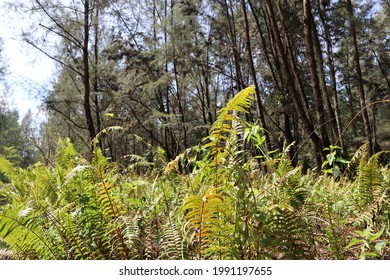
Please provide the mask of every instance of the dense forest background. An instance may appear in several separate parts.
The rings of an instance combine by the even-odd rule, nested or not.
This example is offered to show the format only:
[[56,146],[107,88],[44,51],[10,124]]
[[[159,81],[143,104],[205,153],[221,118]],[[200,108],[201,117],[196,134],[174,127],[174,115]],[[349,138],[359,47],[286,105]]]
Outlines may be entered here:
[[1,151],[24,166],[40,160],[50,163],[59,138],[69,137],[83,156],[91,153],[91,141],[98,133],[111,126],[119,126],[123,129],[102,137],[100,144],[104,154],[114,161],[123,160],[130,154],[144,155],[150,152],[147,145],[137,140],[136,133],[148,143],[163,148],[168,158],[173,159],[186,149],[197,144],[206,136],[220,109],[235,93],[252,84],[256,86],[256,100],[246,117],[248,121],[257,121],[267,132],[267,147],[272,151],[294,143],[289,155],[295,163],[302,161],[311,166],[319,166],[327,154],[323,151],[332,144],[342,147],[343,151],[351,153],[367,141],[371,152],[389,148],[389,104],[379,102],[389,98],[389,3],[384,1],[228,1],[217,1],[84,1],[42,1],[12,2],[9,8],[18,10],[21,17],[35,17],[31,27],[22,34],[25,41],[59,63],[51,88],[41,98],[48,119],[38,128],[30,126],[32,116],[27,114],[22,121],[18,119],[16,109],[9,109],[6,98],[1,100]]
[[[46,194],[32,177],[38,176],[44,186],[49,178],[74,185],[82,178],[86,181],[84,191],[73,189],[80,204],[93,203],[88,196],[89,185],[101,188],[94,203],[110,221],[105,229],[92,229],[87,218],[83,221],[90,231],[84,238],[94,238],[92,232],[100,230],[113,238],[117,251],[107,254],[106,239],[89,243],[76,237],[76,217],[53,216],[59,218],[55,222],[71,235],[59,234],[57,242],[72,248],[67,255],[52,248],[50,256],[24,248],[18,256],[29,258],[148,258],[158,258],[164,244],[156,241],[165,239],[157,231],[170,224],[169,240],[177,246],[185,243],[174,230],[184,226],[170,219],[181,215],[191,222],[184,227],[185,236],[192,236],[185,253],[181,248],[181,257],[205,258],[215,254],[221,258],[322,258],[322,246],[331,248],[324,258],[375,257],[384,256],[386,242],[377,242],[378,237],[389,233],[389,190],[388,155],[385,151],[390,149],[390,6],[388,1],[252,0],[193,0],[148,0],[144,1],[120,0],[48,1],[11,1],[7,7],[20,14],[20,18],[30,18],[31,26],[21,34],[22,41],[58,63],[51,85],[40,97],[46,118],[36,126],[31,112],[19,119],[17,108],[10,106],[6,84],[7,74],[6,58],[1,57],[0,133],[1,179],[23,198],[11,198],[4,194],[4,206],[14,200],[21,202],[31,195],[21,181],[29,182],[36,195],[49,196],[53,207],[64,207],[54,193]],[[124,224],[116,224],[121,213],[115,205],[127,202],[125,213],[147,213],[137,232],[148,229],[155,241],[148,240],[134,256],[130,246],[125,240],[135,241],[121,231]],[[311,240],[319,251],[314,251],[304,240],[313,232],[306,219],[315,212],[308,202],[319,199],[319,193],[305,188],[319,178],[315,187],[333,186],[318,205],[328,205],[322,219],[329,222],[323,232],[329,240]],[[352,219],[362,234],[349,248],[368,238],[371,243],[357,255],[343,249],[351,239],[337,240],[354,232],[348,223]],[[267,190],[256,190],[251,180],[274,191],[281,186],[292,184],[294,189],[281,189],[269,197],[269,216],[264,216],[256,197]],[[153,212],[141,202],[155,195],[139,189],[147,185],[162,194],[161,207]],[[216,227],[234,234],[234,250],[228,253],[227,241],[215,236]],[[341,221],[341,210],[328,206],[342,196],[344,210],[354,215]],[[210,201],[211,216],[195,219],[194,208],[204,213],[206,200]],[[251,204],[256,223],[235,220],[234,212],[248,218]],[[0,229],[7,237],[17,226],[3,220]],[[98,247],[96,254],[83,251],[78,247],[87,244]],[[206,231],[201,225],[207,219],[215,220],[219,221]],[[231,213],[222,214],[221,202],[232,205]],[[120,185],[121,194],[110,200],[115,184]],[[281,231],[281,217],[289,217],[290,224]],[[353,210],[348,200],[359,199],[359,210]],[[271,239],[282,232],[281,243],[273,244]],[[249,187],[233,194],[234,187],[241,184]],[[138,178],[131,182],[123,177],[130,173]],[[174,204],[185,212],[172,214]],[[177,258],[170,248],[163,256]],[[345,183],[352,188],[350,193],[341,191]],[[187,188],[171,190],[173,183]],[[357,185],[357,198],[353,196],[354,181]],[[91,219],[97,218],[91,205]],[[63,225],[62,219],[67,219],[72,225]],[[255,231],[264,239],[255,240]],[[371,188],[361,189],[366,182]],[[272,252],[271,245],[281,250]],[[193,175],[200,170],[203,177]],[[297,253],[296,246],[305,248]],[[87,161],[94,171],[88,171]]]

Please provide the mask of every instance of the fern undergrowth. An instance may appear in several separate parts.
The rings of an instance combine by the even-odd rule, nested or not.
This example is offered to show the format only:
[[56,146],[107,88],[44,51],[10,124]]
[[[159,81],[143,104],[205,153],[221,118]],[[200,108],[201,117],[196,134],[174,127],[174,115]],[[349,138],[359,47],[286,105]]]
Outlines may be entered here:
[[160,148],[149,147],[155,151],[153,162],[139,156],[130,156],[135,164],[122,169],[104,157],[96,142],[93,159],[89,162],[78,154],[69,140],[59,141],[56,161],[51,167],[39,163],[26,169],[15,168],[7,160],[0,158],[0,171],[2,180],[0,184],[0,259],[293,259],[390,259],[390,172],[388,166],[381,164],[382,151],[368,159],[365,145],[361,147],[350,160],[343,174],[331,168],[320,173],[314,170],[303,171],[302,165],[294,166],[288,157],[290,146],[281,151],[268,151],[265,144],[265,132],[258,124],[245,121],[244,115],[250,111],[254,88],[250,87],[238,93],[221,111],[209,134],[198,146],[188,149],[171,162],[167,162]]

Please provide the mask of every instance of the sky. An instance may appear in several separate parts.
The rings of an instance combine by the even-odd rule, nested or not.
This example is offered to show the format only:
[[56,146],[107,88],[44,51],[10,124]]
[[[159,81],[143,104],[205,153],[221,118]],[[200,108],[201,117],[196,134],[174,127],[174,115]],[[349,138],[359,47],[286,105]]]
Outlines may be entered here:
[[7,61],[7,66],[8,74],[6,77],[6,81],[9,88],[8,94],[11,98],[10,103],[18,109],[21,118],[31,109],[33,116],[40,120],[44,118],[43,112],[39,110],[40,103],[39,98],[50,85],[50,81],[52,78],[55,65],[52,61],[43,54],[38,52],[31,46],[23,42],[21,35],[22,30],[28,28],[28,22],[25,20],[20,20],[18,15],[14,12],[4,8],[5,0],[0,0],[0,36],[3,41],[3,56]]

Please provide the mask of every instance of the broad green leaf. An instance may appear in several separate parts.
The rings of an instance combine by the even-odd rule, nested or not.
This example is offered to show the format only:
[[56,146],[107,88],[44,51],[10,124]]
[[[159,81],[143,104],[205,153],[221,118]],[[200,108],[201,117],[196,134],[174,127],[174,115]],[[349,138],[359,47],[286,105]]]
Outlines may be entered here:
[[377,240],[383,233],[385,229],[386,228],[382,228],[382,229],[369,238],[369,239],[371,242]]
[[363,240],[359,239],[353,238],[348,244],[345,248],[347,249],[355,245],[363,242]]

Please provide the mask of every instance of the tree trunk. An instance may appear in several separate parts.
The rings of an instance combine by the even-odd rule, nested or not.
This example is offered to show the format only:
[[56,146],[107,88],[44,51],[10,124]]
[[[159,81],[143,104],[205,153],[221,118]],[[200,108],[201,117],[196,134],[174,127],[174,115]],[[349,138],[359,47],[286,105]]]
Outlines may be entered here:
[[[259,16],[260,11],[256,10],[252,2],[253,1],[248,1],[254,19],[261,39],[261,47],[266,60],[267,64],[271,71],[272,78],[275,85],[278,93],[281,94],[287,90],[284,87],[283,75],[281,74],[279,58],[277,52],[274,42],[272,34],[269,27],[269,23],[270,22],[266,21],[266,25],[268,33],[270,39],[269,44],[271,47],[271,54],[268,53],[267,47],[266,40],[262,30],[260,21]],[[282,97],[281,102],[283,109],[283,114],[284,128],[281,130],[284,135],[285,140],[287,145],[288,145],[294,142],[292,131],[291,120],[291,112],[289,112],[288,107],[291,102],[290,98],[286,98]],[[293,164],[297,164],[298,157],[294,157],[296,151],[295,147],[291,147],[289,151],[289,156],[292,161],[293,159]],[[271,61],[271,57],[272,57],[274,64]],[[264,10],[262,10],[262,11],[264,15]],[[264,17],[265,21],[267,19]]]
[[[244,18],[245,33],[247,49],[248,59],[251,75],[253,83],[255,86],[255,90],[256,104],[257,114],[259,117],[262,128],[264,128],[267,132],[268,130],[267,125],[265,119],[264,112],[264,108],[261,99],[260,92],[257,80],[255,68],[253,59],[251,43],[248,18],[245,0],[241,0],[241,6]],[[267,147],[271,150],[270,144],[269,137],[268,133],[266,133],[266,143]]]
[[230,38],[231,47],[233,54],[233,58],[235,67],[236,85],[237,91],[243,89],[245,85],[244,84],[241,71],[240,60],[240,56],[237,47],[237,42],[236,38],[237,38],[234,19],[231,15],[229,9],[229,5],[226,0],[222,0],[221,3],[223,7],[227,19]]
[[320,43],[318,31],[313,16],[312,18],[312,37],[314,49],[315,59],[317,67],[317,73],[319,82],[320,90],[322,94],[322,97],[326,105],[326,112],[325,110],[326,117],[324,118],[328,119],[326,127],[328,127],[328,122],[331,129],[333,135],[332,142],[338,135],[336,119],[334,110],[328,92],[328,88],[326,83],[326,79],[324,69],[324,64],[322,48]]
[[84,100],[83,104],[84,108],[87,127],[91,141],[96,137],[96,133],[90,103],[91,88],[90,81],[90,77],[89,54],[89,48],[88,50],[89,45],[90,23],[89,17],[90,15],[90,4],[89,0],[84,1],[84,36],[82,52],[83,56],[83,72],[84,96]]
[[330,146],[330,142],[328,136],[326,128],[326,123],[323,100],[320,89],[320,84],[317,72],[317,68],[314,51],[313,36],[313,32],[311,7],[310,0],[303,0],[304,10],[304,33],[306,46],[306,50],[308,63],[310,70],[310,76],[311,84],[314,96],[315,103],[317,124],[320,134],[322,145],[322,149],[326,148]]
[[[285,15],[279,3],[278,7],[280,18],[281,16],[281,22],[282,30],[284,34],[284,41],[286,48],[286,54],[291,70],[294,80],[295,86],[298,96],[301,100],[302,106],[308,119],[310,120],[309,107],[307,96],[306,97],[304,88],[302,80],[299,74],[299,71],[295,57],[293,45],[290,41],[289,36],[291,36],[290,32],[288,28]],[[279,35],[274,35],[277,36]]]
[[343,150],[344,146],[342,135],[342,127],[338,99],[338,94],[336,82],[336,73],[335,69],[333,52],[332,45],[331,37],[326,18],[325,11],[321,7],[320,1],[318,0],[317,3],[318,8],[320,17],[324,31],[324,36],[326,44],[327,52],[327,64],[328,62],[330,81],[331,85],[330,85],[332,93],[334,113],[337,129],[337,137],[339,139],[340,146]]
[[[94,31],[94,51],[93,56],[94,56],[93,79],[93,101],[95,108],[96,121],[97,133],[99,133],[103,129],[101,125],[101,114],[100,110],[98,93],[99,89],[99,79],[98,75],[99,59],[99,17],[100,8],[97,4],[95,8]],[[109,149],[111,153],[111,157],[114,162],[117,159],[113,156],[112,145],[109,145]],[[98,144],[104,154],[103,138]]]
[[321,167],[322,162],[321,157],[323,150],[321,140],[316,133],[315,129],[308,116],[304,107],[302,100],[297,91],[294,84],[294,80],[293,76],[289,67],[289,62],[282,44],[282,42],[279,34],[280,34],[275,15],[273,10],[273,6],[271,0],[265,0],[266,8],[270,21],[270,25],[274,36],[278,51],[283,72],[285,76],[286,84],[287,88],[293,99],[296,108],[304,126],[305,131],[306,131],[315,147],[315,156],[318,167]]
[[366,99],[364,87],[363,82],[362,73],[359,59],[360,59],[359,51],[358,47],[357,38],[356,28],[354,20],[354,15],[353,8],[351,0],[347,0],[347,8],[350,18],[350,24],[351,38],[353,50],[354,57],[353,57],[357,79],[357,84],[359,93],[359,97],[360,109],[364,111],[362,113],[362,117],[364,128],[364,132],[366,140],[368,144],[368,152],[369,156],[373,156],[373,143],[371,127],[368,112],[366,108],[365,110],[366,104]]

